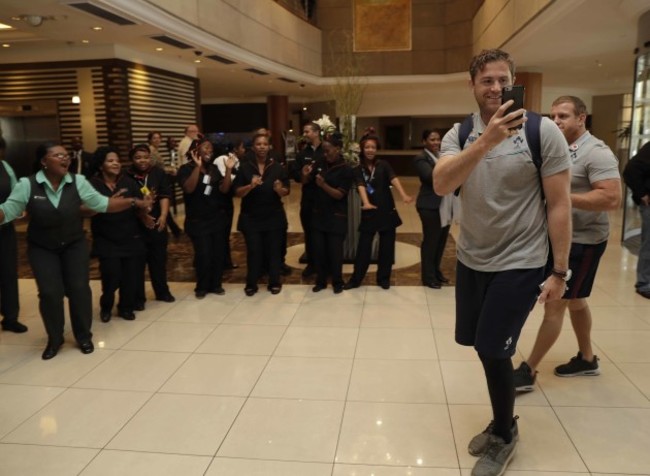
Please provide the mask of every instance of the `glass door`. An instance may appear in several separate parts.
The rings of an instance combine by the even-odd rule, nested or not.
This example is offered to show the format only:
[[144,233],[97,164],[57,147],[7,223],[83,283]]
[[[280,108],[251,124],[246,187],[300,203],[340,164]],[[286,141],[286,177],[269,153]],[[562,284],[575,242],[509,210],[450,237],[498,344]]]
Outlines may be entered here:
[[[635,76],[629,146],[629,157],[632,158],[645,143],[650,141],[650,52],[639,53],[636,61]],[[641,224],[638,208],[632,200],[630,191],[626,188],[622,237],[624,244],[632,249],[637,249],[640,238]]]

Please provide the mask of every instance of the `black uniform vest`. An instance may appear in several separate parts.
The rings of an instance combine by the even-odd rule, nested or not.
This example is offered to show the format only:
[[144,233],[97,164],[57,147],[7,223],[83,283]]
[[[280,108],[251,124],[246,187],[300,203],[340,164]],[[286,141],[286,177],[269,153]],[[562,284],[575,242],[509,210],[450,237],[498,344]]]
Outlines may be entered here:
[[27,238],[29,243],[48,249],[53,250],[61,248],[84,237],[83,222],[80,211],[82,202],[77,189],[75,177],[72,173],[72,183],[61,182],[63,189],[58,208],[53,205],[47,197],[45,190],[45,184],[39,184],[33,175],[29,178],[31,187],[30,197],[27,207],[30,217],[30,222],[28,227]]

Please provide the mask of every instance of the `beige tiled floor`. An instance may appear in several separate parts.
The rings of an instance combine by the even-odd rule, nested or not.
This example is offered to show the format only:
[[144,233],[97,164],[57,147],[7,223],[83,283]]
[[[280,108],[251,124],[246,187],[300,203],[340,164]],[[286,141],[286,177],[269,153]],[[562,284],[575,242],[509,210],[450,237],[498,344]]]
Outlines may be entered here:
[[[473,351],[453,343],[454,289],[431,290],[420,287],[394,287],[387,291],[367,286],[335,296],[329,290],[314,295],[308,286],[288,285],[277,297],[265,292],[246,298],[240,285],[227,286],[227,295],[195,300],[191,283],[172,283],[176,304],[150,302],[133,323],[114,318],[110,323],[94,322],[96,352],[85,357],[74,347],[70,334],[59,356],[47,363],[39,358],[46,339],[38,313],[34,282],[23,279],[21,286],[22,319],[31,329],[26,335],[0,334],[0,476],[38,475],[375,476],[468,476],[475,459],[466,453],[467,441],[487,424],[491,414],[482,369]],[[611,239],[590,301],[594,319],[593,341],[603,369],[601,377],[564,379],[553,376],[552,368],[577,352],[569,322],[541,368],[536,391],[518,398],[521,444],[507,474],[522,476],[650,474],[650,302],[633,293],[635,258],[619,245],[620,216],[614,214]],[[535,308],[524,330],[515,362],[530,350],[542,313]],[[414,209],[400,206],[406,232],[418,231],[419,222]],[[99,283],[92,282],[96,302]]]

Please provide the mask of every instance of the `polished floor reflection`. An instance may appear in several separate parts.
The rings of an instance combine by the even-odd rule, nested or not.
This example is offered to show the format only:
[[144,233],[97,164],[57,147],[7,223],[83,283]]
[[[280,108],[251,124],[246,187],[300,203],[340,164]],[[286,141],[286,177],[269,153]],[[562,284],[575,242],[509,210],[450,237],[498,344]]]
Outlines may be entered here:
[[[314,294],[308,284],[288,284],[278,296],[265,292],[246,298],[240,284],[226,284],[226,296],[210,295],[202,301],[195,300],[191,283],[172,283],[175,304],[151,301],[132,323],[115,317],[108,323],[94,322],[96,353],[82,356],[69,333],[58,357],[46,362],[39,357],[45,342],[33,280],[21,280],[21,318],[31,329],[25,334],[0,333],[0,475],[32,475],[383,476],[467,476],[476,460],[467,453],[467,443],[490,419],[488,397],[479,361],[474,352],[453,342],[454,287],[433,290],[417,286],[394,286],[388,291],[369,285],[335,296],[330,290]],[[568,321],[560,339],[542,365],[536,391],[517,398],[521,443],[508,475],[650,474],[650,302],[633,292],[635,257],[619,245],[620,215],[613,214],[613,236],[602,263],[591,305],[594,318],[593,341],[602,366],[602,376],[564,379],[553,376],[552,367],[576,354],[576,344]],[[515,360],[529,353],[541,316],[541,308],[535,309],[526,325]],[[417,232],[418,216],[413,208],[401,210],[407,232]],[[96,308],[99,282],[92,281]]]

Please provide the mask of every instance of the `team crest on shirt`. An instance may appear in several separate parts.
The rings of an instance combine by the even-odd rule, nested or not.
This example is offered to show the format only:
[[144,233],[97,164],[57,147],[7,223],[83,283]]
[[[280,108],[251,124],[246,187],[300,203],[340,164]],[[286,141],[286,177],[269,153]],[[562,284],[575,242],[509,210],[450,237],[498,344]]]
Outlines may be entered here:
[[508,350],[511,345],[512,345],[512,341],[513,341],[512,337],[510,337],[506,340],[504,350]]

